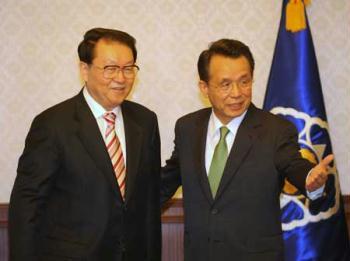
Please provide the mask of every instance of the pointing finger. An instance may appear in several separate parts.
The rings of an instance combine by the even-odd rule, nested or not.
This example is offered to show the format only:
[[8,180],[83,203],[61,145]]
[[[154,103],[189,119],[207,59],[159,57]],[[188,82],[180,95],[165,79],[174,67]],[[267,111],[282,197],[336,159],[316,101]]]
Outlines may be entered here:
[[333,154],[329,154],[329,155],[325,157],[325,158],[321,160],[320,165],[325,166],[323,167],[328,167],[330,163],[334,160],[334,156]]

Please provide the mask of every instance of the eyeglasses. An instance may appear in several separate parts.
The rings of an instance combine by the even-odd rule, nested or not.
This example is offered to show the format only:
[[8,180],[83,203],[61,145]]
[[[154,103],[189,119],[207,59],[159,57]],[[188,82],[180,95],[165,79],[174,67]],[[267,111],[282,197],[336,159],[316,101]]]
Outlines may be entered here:
[[90,64],[93,66],[98,69],[103,70],[103,76],[107,79],[112,79],[116,77],[119,73],[120,72],[122,72],[124,77],[127,79],[131,79],[135,78],[136,75],[139,70],[139,68],[136,64],[122,67],[117,65],[107,65],[102,68],[93,64]]
[[231,80],[224,81],[219,84],[211,84],[221,91],[224,92],[231,92],[234,85],[235,85],[240,89],[247,89],[251,87],[253,80],[253,79],[249,77],[245,77],[243,78],[242,78],[237,81],[229,81]]

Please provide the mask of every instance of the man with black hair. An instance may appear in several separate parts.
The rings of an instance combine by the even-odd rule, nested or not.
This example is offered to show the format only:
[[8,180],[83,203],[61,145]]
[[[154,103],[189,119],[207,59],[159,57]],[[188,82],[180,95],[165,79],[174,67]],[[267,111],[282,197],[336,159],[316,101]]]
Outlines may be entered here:
[[313,198],[319,197],[327,178],[327,166],[334,159],[332,155],[327,156],[321,163],[315,166],[300,156],[296,129],[291,122],[257,108],[251,103],[254,66],[254,59],[248,47],[240,41],[229,39],[221,39],[211,44],[208,49],[203,51],[198,59],[199,87],[202,93],[209,98],[212,108],[207,108],[188,114],[177,121],[175,128],[175,146],[171,157],[162,171],[161,198],[163,202],[170,198],[181,184],[183,189],[184,215],[184,255],[186,261],[198,260],[203,261],[283,261],[283,244],[280,214],[279,198],[285,177],[304,193],[311,192],[309,196]]
[[9,212],[10,261],[64,260],[105,261],[159,261],[161,244],[159,194],[160,170],[160,144],[157,118],[155,113],[136,103],[125,100],[132,88],[139,67],[136,64],[137,53],[134,38],[125,32],[109,29],[95,28],[87,31],[78,48],[81,76],[86,84],[78,95],[48,109],[35,117],[26,140],[24,151],[19,160],[17,175],[11,196]]

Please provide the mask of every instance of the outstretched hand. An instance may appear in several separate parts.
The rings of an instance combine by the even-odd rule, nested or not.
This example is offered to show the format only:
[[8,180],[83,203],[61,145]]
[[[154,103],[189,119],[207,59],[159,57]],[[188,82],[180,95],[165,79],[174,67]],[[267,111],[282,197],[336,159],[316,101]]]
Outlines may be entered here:
[[326,157],[320,161],[320,163],[315,166],[311,171],[306,180],[306,187],[307,191],[312,192],[318,189],[323,186],[326,182],[328,177],[329,172],[328,169],[329,169],[329,165],[334,159],[334,158],[333,154],[331,154]]

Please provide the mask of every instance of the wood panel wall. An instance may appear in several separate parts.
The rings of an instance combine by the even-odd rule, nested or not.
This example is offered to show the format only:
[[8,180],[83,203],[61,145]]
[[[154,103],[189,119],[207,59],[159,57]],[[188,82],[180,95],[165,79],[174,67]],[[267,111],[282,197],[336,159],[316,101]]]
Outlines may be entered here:
[[[183,261],[183,216],[182,199],[173,199],[168,202],[164,207],[162,213],[162,232],[163,236],[162,247],[163,251],[162,258],[163,261]],[[7,221],[8,213],[8,204],[0,204],[0,261],[8,261],[8,235],[7,231],[8,219]],[[343,196],[344,200],[345,212],[347,220],[348,226],[348,232],[350,236],[350,195]]]
[[8,205],[6,204],[0,204],[0,261],[7,261],[8,259],[8,235],[7,231],[8,219]]

